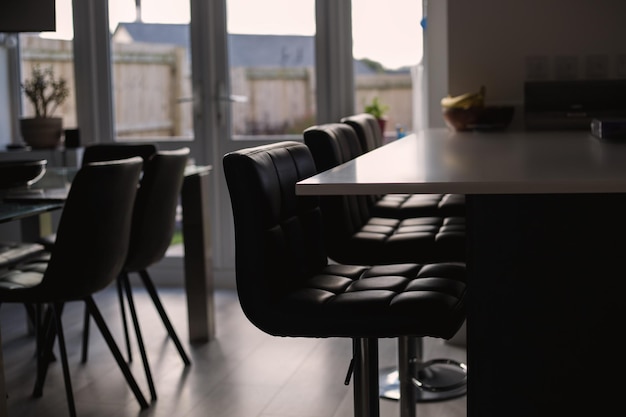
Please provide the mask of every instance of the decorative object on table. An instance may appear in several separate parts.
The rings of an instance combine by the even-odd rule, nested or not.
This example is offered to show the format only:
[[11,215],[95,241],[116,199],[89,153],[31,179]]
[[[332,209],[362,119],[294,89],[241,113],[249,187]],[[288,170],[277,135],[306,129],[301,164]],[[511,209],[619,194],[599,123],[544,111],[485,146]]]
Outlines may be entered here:
[[44,158],[39,160],[14,160],[0,161],[0,189],[7,189],[21,187],[26,187],[38,181],[45,174],[47,162]]
[[389,109],[389,106],[381,103],[378,97],[374,97],[370,103],[365,105],[364,111],[374,116],[377,120],[382,134],[384,135],[387,119],[385,115]]
[[31,78],[22,83],[22,89],[34,108],[35,116],[21,119],[20,124],[23,140],[34,149],[55,148],[59,144],[62,131],[62,117],[51,117],[59,105],[63,104],[69,95],[69,88],[66,80],[62,77],[56,78],[52,66],[42,69],[37,64],[32,69]]
[[468,131],[477,130],[481,131],[500,130],[506,129],[512,120],[514,113],[514,106],[489,106],[485,105],[485,96],[486,90],[484,86],[477,92],[471,93],[467,93],[457,96],[450,96],[444,97],[441,101],[443,112],[443,116],[446,123],[452,130],[459,131]]

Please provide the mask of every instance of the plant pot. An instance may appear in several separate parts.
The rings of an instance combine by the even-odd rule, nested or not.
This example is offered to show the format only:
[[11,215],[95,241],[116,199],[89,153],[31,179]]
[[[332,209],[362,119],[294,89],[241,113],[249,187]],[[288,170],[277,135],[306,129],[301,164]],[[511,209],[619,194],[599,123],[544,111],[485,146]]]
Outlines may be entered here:
[[24,118],[20,120],[20,126],[23,139],[25,143],[34,149],[47,149],[56,148],[59,144],[61,138],[62,128],[62,118],[58,117],[51,118]]
[[384,138],[386,128],[387,118],[383,117],[381,118],[377,118],[377,121],[379,125],[381,132]]

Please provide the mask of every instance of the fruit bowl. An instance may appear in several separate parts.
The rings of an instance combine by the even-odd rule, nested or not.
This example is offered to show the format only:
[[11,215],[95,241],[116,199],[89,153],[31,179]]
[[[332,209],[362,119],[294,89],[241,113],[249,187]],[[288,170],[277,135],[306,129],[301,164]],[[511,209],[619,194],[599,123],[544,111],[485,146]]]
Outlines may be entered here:
[[443,111],[443,116],[446,123],[450,128],[456,131],[484,131],[503,130],[507,128],[511,122],[513,118],[515,106],[477,106],[466,108],[445,108]]
[[16,160],[0,161],[0,189],[5,189],[21,187],[26,187],[38,181],[45,173],[47,162],[44,158],[39,160]]

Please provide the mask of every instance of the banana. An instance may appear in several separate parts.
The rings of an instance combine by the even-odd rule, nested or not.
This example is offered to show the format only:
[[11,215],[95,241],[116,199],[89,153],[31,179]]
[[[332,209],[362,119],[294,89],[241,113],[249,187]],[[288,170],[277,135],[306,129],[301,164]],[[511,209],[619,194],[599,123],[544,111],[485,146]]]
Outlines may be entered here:
[[441,100],[441,104],[443,108],[458,108],[467,109],[473,107],[480,107],[484,106],[485,92],[485,88],[486,87],[482,86],[479,92],[471,93],[467,93],[457,96],[453,97],[449,95]]

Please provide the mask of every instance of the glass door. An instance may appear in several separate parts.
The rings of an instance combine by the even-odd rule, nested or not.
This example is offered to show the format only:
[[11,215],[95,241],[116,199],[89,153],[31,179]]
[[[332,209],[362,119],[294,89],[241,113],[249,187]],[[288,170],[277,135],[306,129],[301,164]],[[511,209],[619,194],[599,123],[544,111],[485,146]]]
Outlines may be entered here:
[[111,32],[111,66],[115,133],[117,141],[164,140],[193,139],[193,103],[191,87],[190,6],[189,1],[169,0],[109,0],[109,24]]
[[385,136],[387,140],[392,140],[414,129],[415,124],[419,124],[420,102],[415,97],[424,94],[417,84],[420,74],[423,51],[422,8],[422,0],[389,0],[383,4],[377,1],[367,0],[352,0],[353,54],[355,61],[355,112],[361,113],[376,99],[383,106],[385,123]]
[[234,267],[235,263],[233,222],[229,196],[222,170],[223,155],[234,150],[288,138],[300,140],[302,131],[315,121],[315,74],[314,64],[315,0],[217,0],[208,2],[204,0],[190,0],[192,5],[193,92],[195,105],[195,124],[198,152],[206,163],[212,165],[211,233],[213,242],[214,278],[218,286],[234,287]]
[[231,131],[234,140],[261,138],[272,139],[299,138],[303,130],[315,123],[316,114],[315,61],[315,0],[266,0],[261,2],[256,0],[227,0],[227,34],[229,70],[231,93]]

